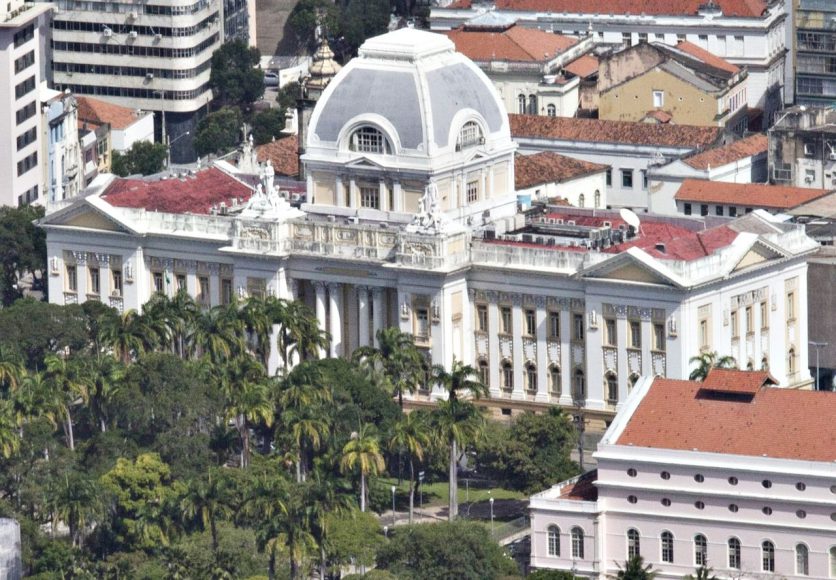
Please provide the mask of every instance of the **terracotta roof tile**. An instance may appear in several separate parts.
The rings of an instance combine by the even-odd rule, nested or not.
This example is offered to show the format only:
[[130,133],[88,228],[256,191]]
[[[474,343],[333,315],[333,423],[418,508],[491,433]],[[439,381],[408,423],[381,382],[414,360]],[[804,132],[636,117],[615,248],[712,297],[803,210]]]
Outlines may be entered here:
[[739,206],[747,206],[755,208],[782,209],[789,209],[823,196],[828,191],[821,189],[803,188],[763,184],[743,184],[690,179],[685,179],[674,197],[677,201],[723,204],[731,204]]
[[618,439],[617,445],[683,450],[747,456],[766,456],[776,458],[830,462],[836,459],[836,392],[808,391],[770,387],[762,387],[750,397],[706,397],[701,394],[703,383],[656,378]]
[[722,127],[705,127],[606,120],[522,115],[511,114],[509,117],[512,136],[575,141],[621,143],[640,145],[652,145],[696,149],[707,147],[718,141],[722,134]]
[[741,69],[735,65],[716,55],[694,44],[687,41],[681,41],[674,47],[696,58],[706,64],[717,69],[723,70],[733,75],[739,73]]
[[77,96],[79,122],[86,122],[89,124],[101,125],[109,123],[112,129],[121,130],[130,126],[138,120],[134,109],[121,106],[101,100],[84,96]]
[[576,159],[551,152],[542,152],[531,155],[516,155],[515,160],[515,185],[517,189],[524,189],[547,183],[559,183],[594,173],[605,171],[608,166],[589,162]]
[[768,385],[777,385],[778,383],[771,375],[768,371],[750,371],[742,372],[738,370],[730,369],[713,368],[709,372],[707,376],[702,383],[701,389],[737,393],[747,393],[754,394],[762,387]]
[[208,214],[212,206],[222,202],[231,207],[233,199],[248,200],[252,193],[252,188],[217,168],[212,167],[198,171],[195,175],[154,180],[130,179],[116,178],[101,197],[114,207],[143,208],[147,210],[169,213],[183,213]]
[[[575,0],[496,0],[496,10],[532,11],[575,14],[654,15],[696,15],[700,5],[704,4],[706,0],[586,0],[582,2]],[[760,17],[766,9],[766,0],[715,0],[725,16],[747,17],[754,18]],[[472,7],[472,0],[457,0],[446,9],[463,9]]]
[[544,62],[550,60],[578,42],[576,39],[540,30],[514,25],[502,31],[489,30],[471,30],[466,26],[444,33],[454,42],[457,51],[477,62],[485,62],[499,60],[522,62]]
[[761,153],[766,153],[769,146],[769,140],[766,135],[759,133],[723,146],[706,150],[681,160],[695,169],[707,169],[711,167],[719,167]]
[[598,490],[595,484],[598,478],[598,472],[597,469],[585,473],[578,477],[574,482],[563,487],[560,494],[559,499],[564,500],[587,501],[597,501],[598,497]]
[[276,174],[289,177],[297,177],[299,173],[298,144],[298,138],[295,134],[256,147],[257,157],[262,162],[271,161]]
[[599,69],[599,62],[598,58],[592,55],[586,54],[564,66],[564,69],[572,74],[581,78],[586,78],[594,74],[597,74]]
[[652,119],[660,123],[669,123],[673,118],[672,114],[666,111],[660,110],[652,110],[647,113],[646,118]]

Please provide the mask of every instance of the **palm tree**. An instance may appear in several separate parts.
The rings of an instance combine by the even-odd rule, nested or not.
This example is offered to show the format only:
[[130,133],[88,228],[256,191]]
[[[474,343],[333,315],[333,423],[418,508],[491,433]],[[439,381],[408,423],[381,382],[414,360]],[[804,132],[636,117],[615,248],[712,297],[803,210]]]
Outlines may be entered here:
[[228,518],[233,514],[228,502],[228,491],[224,479],[214,470],[210,470],[206,480],[196,478],[190,481],[188,487],[178,503],[184,523],[196,523],[203,531],[210,530],[213,553],[217,560],[218,552],[218,542],[217,521],[222,518]]
[[243,338],[244,332],[244,324],[239,316],[237,303],[234,302],[228,305],[220,305],[199,313],[195,320],[193,329],[188,338],[192,354],[196,355],[200,353],[207,355],[210,361],[215,364],[238,355],[246,350]]
[[8,459],[19,450],[20,446],[19,424],[15,418],[15,413],[11,402],[7,400],[0,400],[0,455]]
[[708,352],[701,352],[698,356],[692,357],[689,361],[690,364],[695,364],[698,366],[689,374],[689,380],[696,381],[702,381],[705,379],[712,368],[730,369],[737,368],[737,363],[733,356],[720,356],[716,351]]
[[148,324],[148,320],[134,310],[128,310],[120,316],[109,316],[104,319],[101,326],[99,339],[103,346],[110,349],[116,357],[126,365],[130,364],[134,357],[153,349],[156,344],[158,333]]
[[320,349],[328,348],[329,337],[327,333],[319,327],[319,323],[314,313],[301,301],[289,301],[284,303],[284,307],[280,314],[282,318],[280,322],[281,327],[278,339],[279,352],[286,369],[291,356],[297,355],[300,361],[319,358]]
[[684,577],[684,580],[719,580],[713,573],[713,569],[704,565],[702,565],[696,569],[694,574],[690,574]]
[[102,433],[106,432],[108,423],[108,410],[115,397],[119,393],[126,370],[122,363],[110,357],[95,357],[87,360],[87,371],[90,381],[90,408],[96,420]]
[[267,297],[250,297],[245,303],[240,312],[246,331],[253,345],[253,349],[255,354],[264,366],[265,370],[268,369],[271,346],[271,337],[273,330],[273,325],[278,321],[273,318],[278,315],[281,308],[277,298],[271,296]]
[[410,393],[414,392],[424,377],[426,363],[424,358],[416,346],[412,334],[402,332],[397,326],[379,329],[376,335],[378,347],[364,346],[355,350],[352,356],[353,360],[373,371],[381,372],[392,392],[393,396],[397,396],[399,405],[403,412],[403,396],[405,391]]
[[280,552],[280,544],[278,527],[276,523],[281,516],[287,512],[287,506],[285,502],[289,493],[287,481],[275,472],[265,471],[254,478],[247,487],[244,499],[241,508],[241,513],[254,521],[257,544],[259,551],[268,551],[268,579],[274,580],[276,559]]
[[319,560],[320,574],[321,579],[326,578],[327,566],[327,546],[330,529],[330,516],[348,513],[356,504],[346,496],[340,494],[333,481],[317,474],[315,478],[311,480],[307,489],[307,502],[310,512],[311,531],[319,547],[320,556]]
[[172,299],[163,294],[155,294],[142,309],[148,325],[157,333],[159,344],[168,344],[173,352],[181,358],[186,358],[186,340],[196,317],[201,310],[195,301],[185,289],[180,289]]
[[90,380],[84,371],[83,367],[74,359],[62,357],[51,354],[46,356],[44,360],[46,366],[45,380],[50,389],[50,402],[55,414],[61,418],[67,444],[70,450],[75,450],[72,408],[88,401],[89,395]]
[[51,515],[53,527],[60,521],[65,523],[69,529],[73,547],[80,547],[83,539],[83,532],[99,512],[101,507],[99,490],[94,480],[75,474],[71,475],[65,474],[63,479],[59,477],[57,481],[47,488],[46,508]]
[[430,428],[425,415],[419,411],[415,411],[404,415],[394,424],[389,443],[390,450],[400,452],[405,451],[408,457],[410,472],[409,501],[409,524],[413,523],[415,483],[415,462],[423,462],[425,451],[431,443]]
[[11,360],[0,360],[0,386],[7,385],[11,391],[16,389],[19,382],[25,373],[24,368],[16,362]]
[[344,473],[357,469],[360,474],[360,509],[365,513],[367,500],[366,478],[381,473],[385,467],[384,459],[380,451],[379,441],[373,433],[371,426],[363,425],[358,433],[352,433],[351,439],[344,446],[340,463],[340,470]]
[[642,556],[638,555],[629,559],[624,566],[618,565],[619,570],[616,575],[617,580],[652,580],[659,574],[653,570],[652,564],[645,564]]
[[443,366],[438,365],[433,368],[433,381],[447,393],[447,400],[440,403],[434,412],[436,429],[439,439],[448,445],[449,451],[448,479],[449,483],[449,520],[453,521],[458,516],[458,504],[457,469],[459,458],[459,450],[480,437],[484,429],[484,420],[478,409],[470,402],[460,397],[469,395],[477,399],[488,393],[488,388],[476,378],[476,371],[470,366],[454,359],[451,371],[447,371]]

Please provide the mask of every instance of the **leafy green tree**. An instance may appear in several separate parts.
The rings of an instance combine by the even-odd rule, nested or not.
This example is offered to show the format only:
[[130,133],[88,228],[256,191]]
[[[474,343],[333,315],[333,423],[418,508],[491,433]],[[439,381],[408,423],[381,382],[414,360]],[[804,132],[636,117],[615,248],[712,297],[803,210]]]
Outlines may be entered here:
[[737,363],[733,356],[721,356],[715,351],[710,352],[701,352],[698,356],[692,357],[689,361],[690,364],[697,364],[696,368],[689,374],[689,380],[696,381],[702,381],[705,379],[712,368],[730,369],[737,368]]
[[171,298],[163,294],[155,294],[143,307],[143,315],[148,326],[157,335],[159,344],[168,345],[172,351],[181,358],[187,358],[187,339],[196,319],[199,315],[200,309],[196,302],[185,289],[181,289]]
[[124,177],[140,174],[149,175],[161,172],[164,168],[167,155],[167,148],[165,144],[148,141],[139,141],[134,143],[126,152],[122,153],[114,150],[111,169],[114,174]]
[[485,438],[477,448],[478,464],[482,473],[494,478],[504,487],[532,493],[578,474],[578,465],[569,458],[576,441],[577,433],[570,419],[560,408],[553,407],[546,413],[540,414],[526,413],[518,416],[510,429],[500,426],[493,430],[494,436]]
[[470,396],[477,399],[488,393],[488,388],[476,378],[477,374],[471,366],[464,364],[460,361],[454,360],[450,372],[440,365],[434,366],[432,380],[447,393],[447,400],[440,402],[433,412],[434,422],[438,439],[446,443],[449,451],[448,471],[449,491],[449,507],[448,517],[451,522],[458,516],[458,486],[457,469],[460,450],[479,439],[484,429],[484,420],[480,412],[471,402],[462,399],[463,396]]
[[358,348],[351,356],[355,361],[373,371],[381,374],[385,383],[393,395],[397,397],[399,406],[403,411],[403,398],[404,392],[413,393],[425,376],[426,364],[422,354],[415,345],[414,338],[411,334],[402,332],[398,327],[387,327],[379,330],[376,335],[377,347],[366,346]]
[[246,349],[243,337],[246,325],[240,316],[237,303],[226,305],[219,305],[199,313],[195,318],[188,340],[190,351],[194,357],[202,353],[214,364],[218,364],[223,361],[244,352]]
[[317,27],[321,26],[328,35],[335,36],[340,33],[340,8],[334,3],[327,0],[300,0],[294,7],[288,18],[288,27],[295,35],[300,48],[313,48],[316,38]]
[[7,307],[24,294],[20,282],[25,273],[32,273],[34,278],[34,289],[45,290],[42,273],[46,270],[46,236],[44,231],[32,222],[43,217],[44,207],[28,206],[17,207],[0,207],[0,298],[2,305]]
[[3,360],[20,360],[28,370],[43,369],[43,359],[48,354],[68,351],[74,353],[87,349],[90,345],[88,329],[89,320],[86,316],[82,307],[75,305],[60,306],[56,304],[41,302],[28,298],[17,301],[9,307],[0,309],[0,352]]
[[385,542],[380,524],[375,516],[368,512],[354,512],[349,513],[328,515],[329,534],[327,540],[329,564],[329,569],[333,572],[351,564],[362,567],[369,567],[374,564],[376,555]]
[[220,155],[234,149],[239,143],[241,139],[241,131],[243,123],[243,116],[238,108],[227,106],[209,114],[198,122],[194,145],[196,153],[201,156],[212,154]]
[[85,366],[89,387],[89,409],[99,426],[101,432],[106,432],[112,414],[114,401],[122,385],[126,372],[125,366],[115,359],[108,356],[95,356],[84,359],[81,363]]
[[619,570],[616,575],[617,580],[652,580],[659,574],[653,570],[652,564],[645,564],[643,557],[639,555],[631,558],[622,566],[618,565]]
[[47,404],[55,411],[55,415],[61,418],[67,446],[70,450],[75,450],[74,421],[74,408],[86,403],[89,397],[90,383],[90,378],[83,366],[78,360],[56,355],[47,355],[44,361],[46,366],[45,379],[50,388],[50,399]]
[[[281,109],[285,111],[296,108],[297,102],[301,95],[301,86],[299,82],[291,82],[278,90],[276,101]],[[299,6],[301,2],[296,5]]]
[[0,400],[0,455],[8,459],[19,450],[21,441],[19,433],[19,426],[15,418],[11,402],[4,400]]
[[345,39],[354,51],[368,38],[385,33],[389,23],[390,5],[388,0],[350,0],[347,7],[343,10],[341,22],[341,30]]
[[690,574],[684,577],[684,580],[720,580],[713,574],[713,569],[705,565],[701,565],[701,566],[697,568],[693,574]]
[[[252,580],[258,579],[267,566],[264,556],[258,552],[255,534],[252,529],[237,527],[226,521],[219,521],[217,527],[217,550],[213,550],[210,531],[185,535],[170,547],[165,549],[165,561],[164,575],[148,577],[148,580],[198,579],[215,580],[245,579]],[[135,578],[132,572],[118,578]]]
[[389,450],[406,453],[408,459],[410,471],[409,482],[409,523],[413,524],[414,500],[416,481],[415,465],[424,460],[424,456],[431,444],[431,427],[425,414],[420,411],[414,411],[402,416],[399,421],[394,424],[389,442]]
[[197,477],[190,481],[179,501],[179,507],[183,520],[188,524],[195,524],[202,530],[211,532],[212,550],[217,560],[219,547],[218,536],[218,520],[229,518],[232,514],[232,510],[229,504],[230,496],[228,484],[222,473],[216,470],[210,470],[205,478]]
[[533,572],[526,577],[526,580],[575,580],[576,577],[570,572],[558,570],[551,570],[541,569]]
[[119,316],[106,318],[102,322],[100,330],[100,341],[103,346],[109,349],[123,364],[128,365],[138,356],[154,348],[157,342],[157,334],[149,323],[148,319],[134,310],[127,310]]
[[252,130],[253,141],[256,145],[260,145],[268,143],[275,139],[280,139],[283,137],[282,132],[285,127],[285,109],[281,108],[272,108],[256,113],[252,118],[250,123]]
[[369,425],[363,425],[359,432],[354,433],[343,449],[340,461],[340,470],[344,473],[358,471],[360,476],[360,506],[361,512],[366,512],[367,494],[366,481],[369,476],[376,476],[384,470],[385,462],[380,450],[380,443],[373,430]]
[[241,40],[234,40],[223,44],[213,53],[211,62],[210,83],[215,101],[225,105],[246,106],[262,97],[264,92],[263,71],[258,67],[260,60],[260,53],[256,48],[248,46],[246,42]]
[[490,537],[486,527],[478,523],[458,521],[447,523],[419,524],[397,529],[388,543],[382,547],[377,556],[377,568],[391,572],[398,578],[404,580],[420,580],[431,578],[438,580],[490,580],[517,573],[516,566]]

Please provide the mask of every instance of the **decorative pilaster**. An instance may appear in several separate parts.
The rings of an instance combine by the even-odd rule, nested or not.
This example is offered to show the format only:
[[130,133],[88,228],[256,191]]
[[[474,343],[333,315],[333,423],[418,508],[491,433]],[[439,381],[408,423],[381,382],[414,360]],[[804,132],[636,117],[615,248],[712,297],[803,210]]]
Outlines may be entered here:
[[342,298],[342,285],[338,283],[328,283],[329,310],[329,332],[331,336],[330,349],[329,354],[333,359],[342,355],[342,327],[341,320]]

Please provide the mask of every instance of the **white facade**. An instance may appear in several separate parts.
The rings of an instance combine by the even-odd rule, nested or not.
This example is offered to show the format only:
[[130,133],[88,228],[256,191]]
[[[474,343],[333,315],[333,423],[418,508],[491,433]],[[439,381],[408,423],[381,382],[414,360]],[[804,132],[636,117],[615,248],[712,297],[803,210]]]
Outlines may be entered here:
[[113,151],[125,152],[131,148],[134,143],[145,141],[154,142],[154,117],[152,112],[142,112],[133,123],[124,128],[116,129],[112,127],[110,132],[111,140],[111,146]]
[[[393,325],[413,334],[431,362],[449,367],[456,358],[477,367],[495,399],[571,405],[574,389],[588,409],[610,414],[626,398],[629,384],[642,375],[687,377],[690,358],[705,349],[759,361],[764,357],[783,386],[809,383],[806,369],[787,370],[784,362],[790,341],[803,361],[807,356],[805,301],[798,299],[796,316],[788,318],[784,310],[787,291],[806,296],[806,256],[818,247],[803,231],[755,214],[735,223],[736,229],[710,233],[723,241],[706,254],[696,235],[705,226],[696,219],[645,221],[638,233],[612,212],[553,207],[540,217],[516,213],[514,154],[506,115],[487,78],[439,36],[406,29],[369,40],[320,97],[309,126],[305,163],[310,203],[297,210],[260,212],[240,204],[239,184],[228,197],[198,204],[186,213],[126,207],[124,188],[110,176],[101,176],[87,197],[54,209],[42,222],[48,234],[49,286],[51,301],[69,304],[97,298],[122,309],[139,308],[157,291],[172,294],[182,286],[209,307],[239,296],[267,293],[308,303],[331,338],[328,356],[349,356],[358,346],[370,344],[378,329]],[[741,345],[732,338],[726,311],[755,299],[767,303],[768,324]],[[271,170],[265,167],[257,199],[274,191]],[[219,173],[183,177],[182,184],[198,178],[226,179]],[[166,181],[154,185],[165,198]]]
[[41,35],[46,14],[51,10],[51,6],[26,4],[21,0],[15,0],[0,7],[0,78],[4,81],[0,93],[0,205],[18,206],[42,201],[43,193],[41,155],[42,123],[39,107],[38,89],[41,83],[43,66],[41,50],[43,40]]
[[49,203],[52,203],[77,196],[82,190],[83,177],[82,159],[78,131],[78,113],[76,100],[71,94],[47,89],[45,82],[40,88],[42,122],[45,134],[43,138],[44,149],[42,149],[44,194]]
[[568,201],[571,205],[581,208],[595,208],[604,209],[608,205],[606,181],[606,169],[595,173],[584,175],[577,178],[556,182],[545,183],[522,189],[517,190],[518,198],[530,197],[532,201],[536,200],[543,202],[555,198],[562,198]]
[[[654,381],[649,377],[640,381],[597,447],[598,472],[584,476],[585,491],[575,487],[576,479],[564,482],[531,497],[532,537],[531,565],[536,568],[576,570],[579,576],[603,579],[613,577],[628,558],[637,553],[659,573],[658,578],[683,578],[704,563],[721,579],[758,578],[836,578],[836,466],[832,461],[806,460],[803,441],[798,441],[798,458],[786,458],[627,445],[619,443],[619,437]],[[572,542],[572,531],[582,530],[583,555]],[[746,439],[745,429],[727,433],[733,449],[735,438]],[[820,433],[824,441],[833,441],[832,427]],[[787,412],[805,413],[804,406],[793,408],[790,404]],[[723,425],[703,425],[692,428],[718,429]],[[830,393],[796,393],[813,397]],[[665,420],[664,412],[660,412],[659,422]],[[830,402],[819,399],[826,409]],[[582,493],[569,494],[573,488]]]
[[[603,7],[599,13],[567,12],[542,12],[507,9],[501,9],[501,14],[524,24],[564,34],[579,35],[591,29],[597,40],[609,44],[636,44],[642,40],[676,45],[679,40],[687,40],[739,66],[746,66],[749,72],[748,89],[748,106],[764,109],[767,116],[781,107],[784,101],[783,90],[787,52],[786,39],[787,15],[784,0],[770,2],[763,16],[756,18],[725,16],[707,4],[695,15],[615,14]],[[432,8],[430,19],[432,30],[445,30],[457,27],[486,8],[481,4],[478,8]]]

